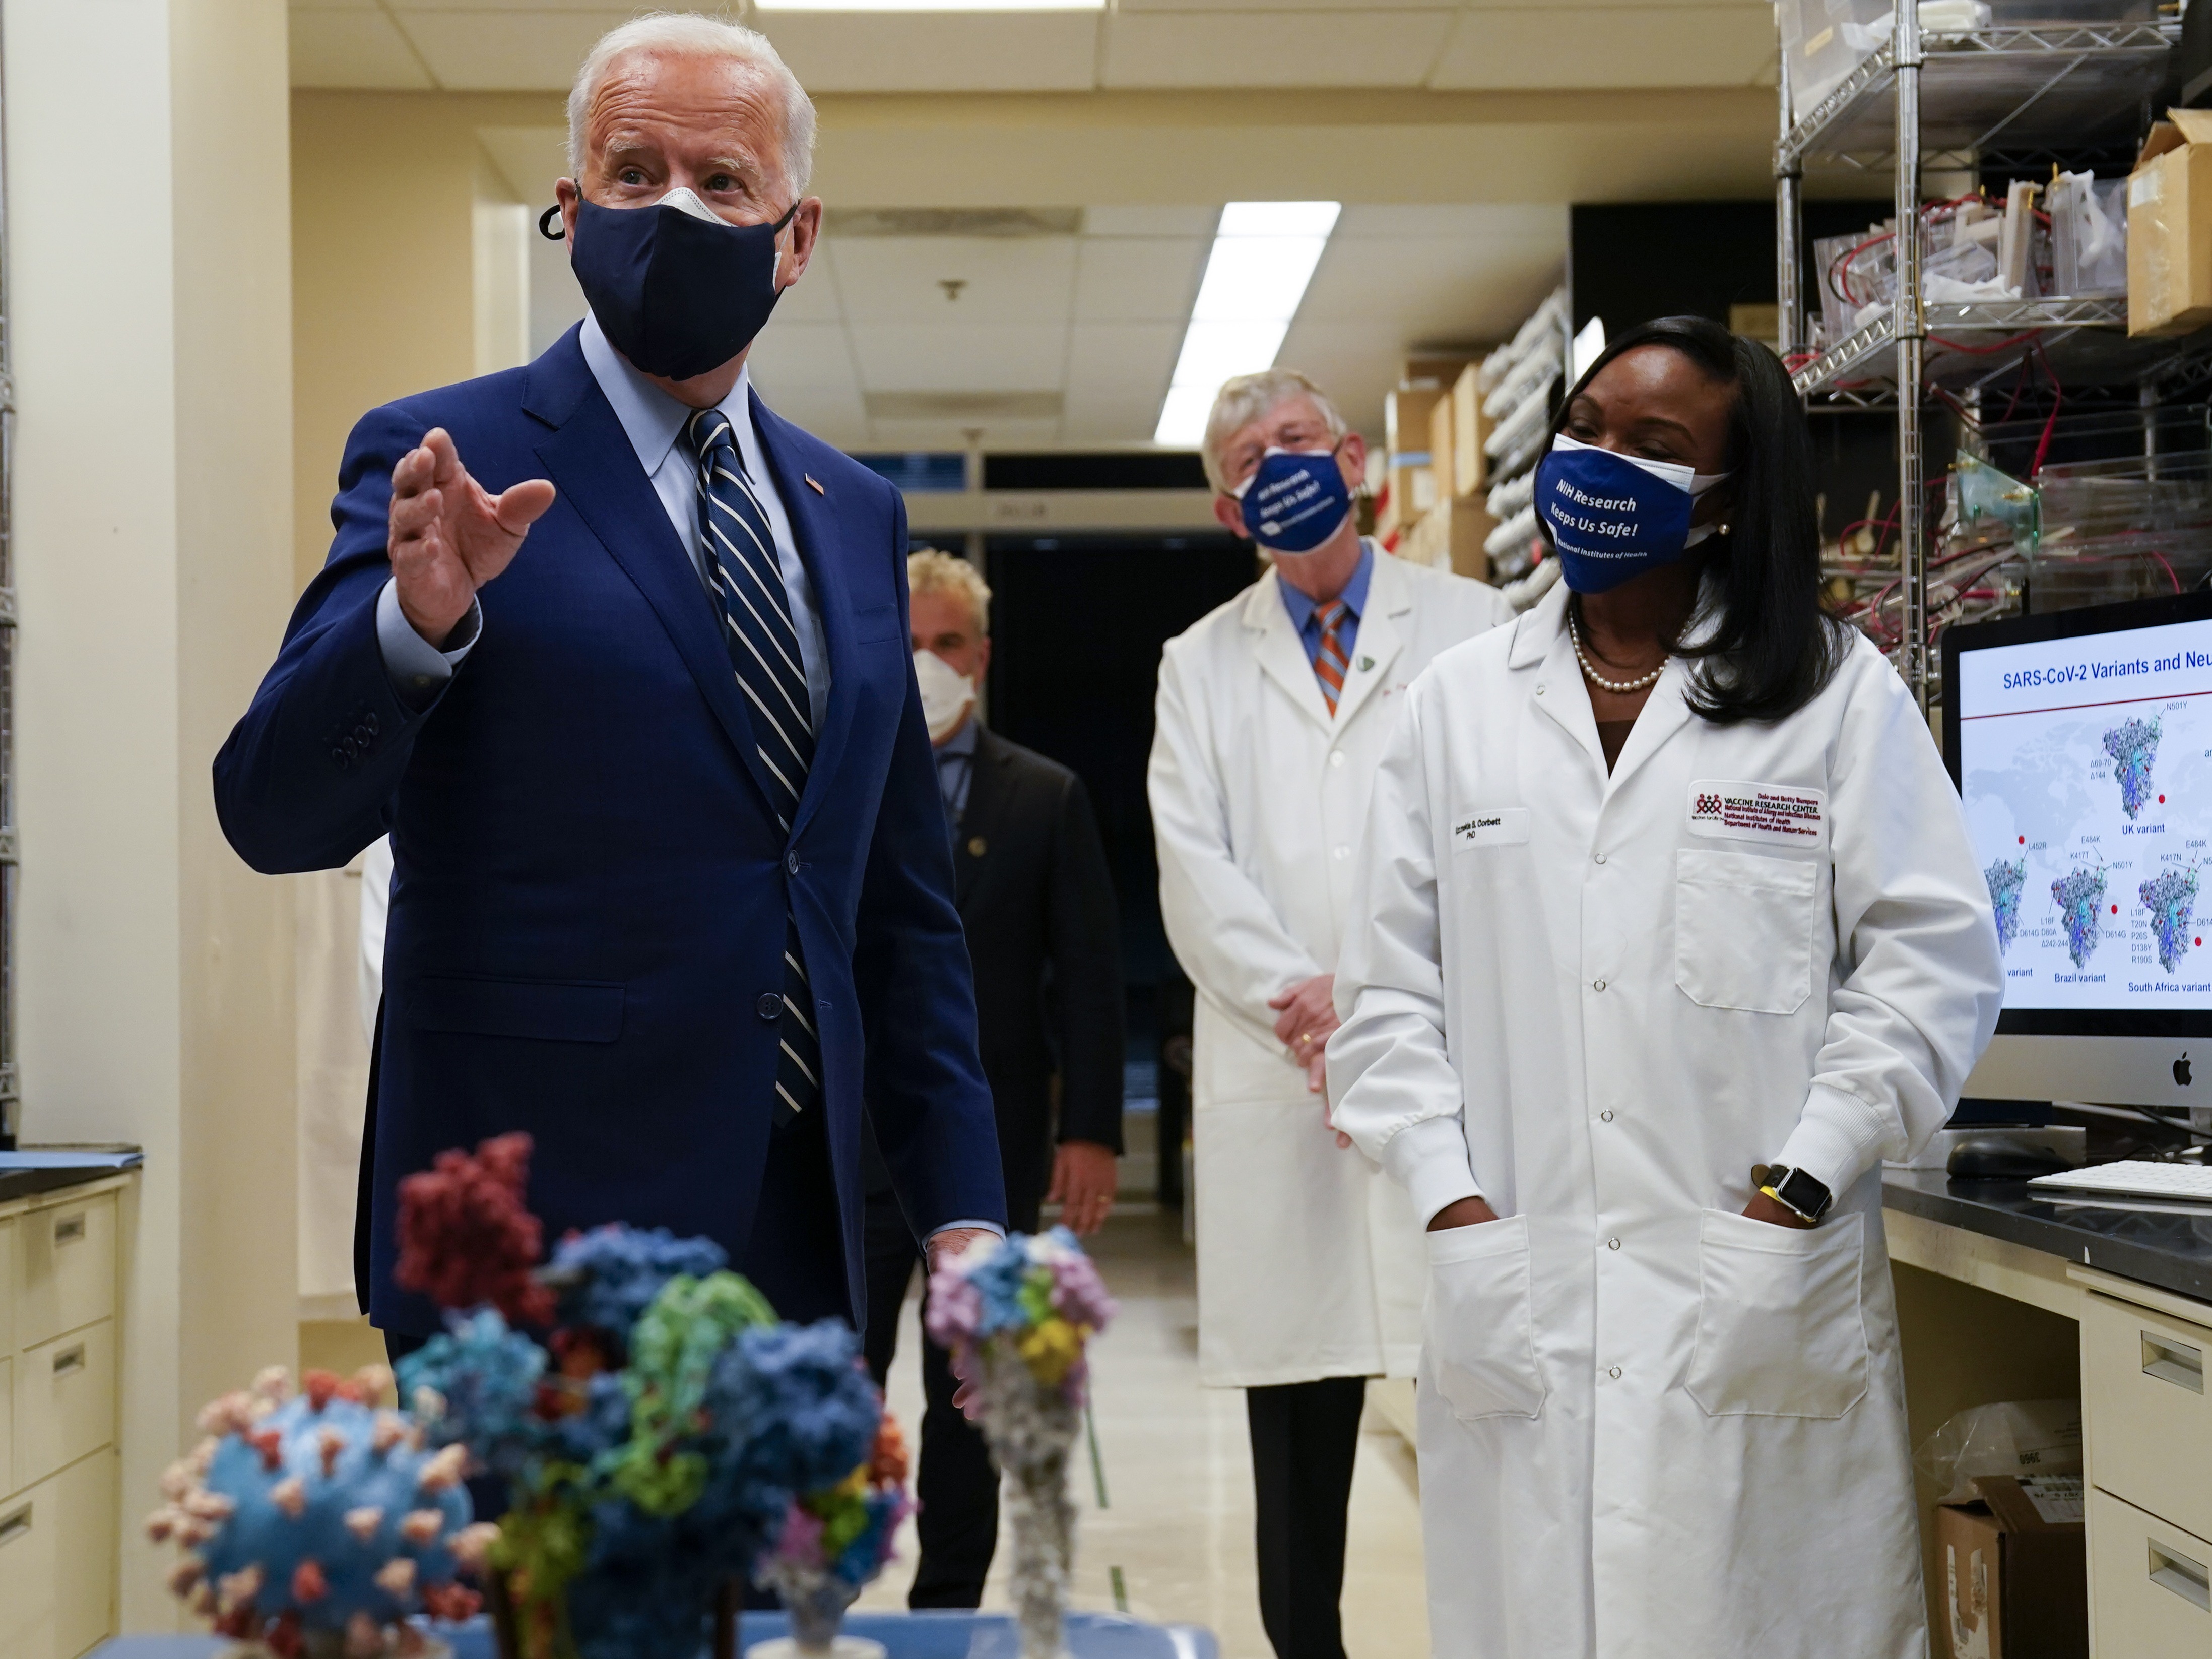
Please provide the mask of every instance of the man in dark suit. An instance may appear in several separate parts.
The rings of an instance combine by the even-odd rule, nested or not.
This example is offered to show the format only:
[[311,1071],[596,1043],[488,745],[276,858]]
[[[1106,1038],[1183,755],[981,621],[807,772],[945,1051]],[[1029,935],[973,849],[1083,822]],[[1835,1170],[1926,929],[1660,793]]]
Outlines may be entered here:
[[806,196],[813,108],[763,36],[708,17],[653,15],[622,27],[593,48],[570,99],[572,179],[558,181],[562,220],[592,313],[529,367],[401,400],[362,418],[343,459],[331,557],[297,607],[276,663],[215,763],[216,806],[233,847],[264,872],[336,867],[388,829],[395,856],[370,1170],[369,1313],[401,1339],[435,1330],[435,1310],[393,1283],[395,1186],[443,1149],[520,1127],[536,1137],[529,1199],[551,1237],[613,1218],[714,1237],[787,1318],[866,1317],[860,1136],[864,1095],[902,1204],[934,1252],[1004,1225],[1001,1180],[934,768],[907,645],[904,509],[894,489],[767,410],[744,372],[751,337],[815,249],[822,203]]
[[[1078,1232],[1094,1232],[1112,1206],[1121,1141],[1123,1006],[1115,897],[1086,792],[1073,771],[991,732],[973,713],[975,689],[988,663],[988,588],[973,566],[938,551],[917,551],[909,559],[911,643],[957,872],[957,902],[974,965],[981,1057],[994,1102],[1009,1215],[1016,1230],[1036,1231],[1042,1201],[1060,1203],[1063,1220]],[[981,1437],[953,1406],[955,1386],[945,1351],[924,1339],[922,1369],[927,1403],[917,1484],[921,1557],[908,1601],[915,1607],[976,1607],[996,1544],[999,1480]],[[880,1383],[894,1358],[899,1312],[916,1260],[915,1234],[884,1164],[872,1161],[868,1204],[868,1360]]]

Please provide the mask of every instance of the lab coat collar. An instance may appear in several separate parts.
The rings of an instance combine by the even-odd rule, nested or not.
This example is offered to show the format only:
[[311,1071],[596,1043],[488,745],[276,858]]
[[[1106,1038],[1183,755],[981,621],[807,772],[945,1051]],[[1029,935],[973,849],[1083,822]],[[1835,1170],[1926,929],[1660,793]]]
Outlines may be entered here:
[[1283,690],[1296,708],[1325,731],[1334,726],[1298,632],[1282,599],[1279,584],[1271,574],[1248,588],[1241,616],[1243,626],[1258,636],[1252,642],[1261,670]]
[[[1607,796],[1620,789],[1660,747],[1693,717],[1686,696],[1689,688],[1688,669],[1682,658],[1670,658],[1648,698],[1609,776],[1604,774],[1604,757],[1587,686],[1565,623],[1569,590],[1561,582],[1518,619],[1508,662],[1515,669],[1534,667],[1544,695],[1534,697],[1536,705],[1586,752],[1604,780]],[[1689,634],[1694,636],[1711,625],[1711,586],[1708,584]]]
[[1340,732],[1368,702],[1383,682],[1404,643],[1398,619],[1411,612],[1412,599],[1402,566],[1395,556],[1378,551],[1370,544],[1370,581],[1354,647],[1353,660],[1332,725]]

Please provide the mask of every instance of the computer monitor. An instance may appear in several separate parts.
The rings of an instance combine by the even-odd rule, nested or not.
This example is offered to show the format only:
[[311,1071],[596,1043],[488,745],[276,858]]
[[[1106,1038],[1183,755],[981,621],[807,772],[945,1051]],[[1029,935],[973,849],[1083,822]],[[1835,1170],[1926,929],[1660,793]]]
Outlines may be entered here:
[[2193,593],[1951,628],[1942,643],[1944,750],[1997,919],[2006,984],[1996,1040],[1965,1086],[1967,1097],[2212,1109],[2212,593]]

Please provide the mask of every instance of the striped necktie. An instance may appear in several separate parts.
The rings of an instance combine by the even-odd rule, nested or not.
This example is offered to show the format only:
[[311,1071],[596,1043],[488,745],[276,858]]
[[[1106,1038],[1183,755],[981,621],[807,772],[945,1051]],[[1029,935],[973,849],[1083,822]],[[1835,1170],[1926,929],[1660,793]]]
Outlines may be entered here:
[[[769,520],[746,476],[730,420],[718,408],[698,411],[685,425],[685,441],[698,460],[699,526],[714,593],[726,625],[726,642],[739,688],[745,698],[759,760],[770,781],[771,803],[787,836],[796,817],[815,750],[809,694],[788,598]],[[821,1050],[796,923],[787,903],[775,1122],[785,1124],[814,1103],[820,1092]]]
[[1349,665],[1338,630],[1349,611],[1345,601],[1337,599],[1317,607],[1314,614],[1322,629],[1319,647],[1313,666],[1325,702],[1333,718],[1343,690]]

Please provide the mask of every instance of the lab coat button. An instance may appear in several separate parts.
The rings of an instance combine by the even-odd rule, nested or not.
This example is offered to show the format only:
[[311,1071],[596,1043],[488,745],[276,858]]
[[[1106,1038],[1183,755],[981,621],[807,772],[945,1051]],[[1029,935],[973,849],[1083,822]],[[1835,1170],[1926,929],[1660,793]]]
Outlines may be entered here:
[[1606,1109],[1600,1114],[1601,1121],[1608,1123],[1613,1121],[1614,1114],[1611,1109]]
[[1607,1243],[1608,1249],[1616,1251],[1621,1249],[1622,1242],[1618,1237],[1608,1239]]
[[782,997],[777,993],[763,992],[757,1000],[757,1012],[760,1018],[765,1021],[774,1021],[779,1019],[782,1006]]
[[1619,1380],[1623,1375],[1621,1368],[1616,1366],[1610,1368],[1607,1374],[1612,1380]]
[[1595,854],[1595,862],[1601,866],[1607,863],[1607,855],[1602,852],[1599,852]]
[[1601,978],[1595,981],[1593,988],[1597,992],[1601,993],[1607,989],[1607,981]]
[[1544,696],[1547,689],[1545,684],[1540,683],[1535,686],[1535,694],[1540,696]]
[[787,851],[785,861],[786,870],[789,874],[796,875],[801,868],[801,860],[795,851]]
[[1332,751],[1329,757],[1330,766],[1340,768],[1346,763],[1346,757],[1341,750]]
[[1349,857],[1350,849],[1348,846],[1340,845],[1333,849],[1333,857],[1340,861]]

